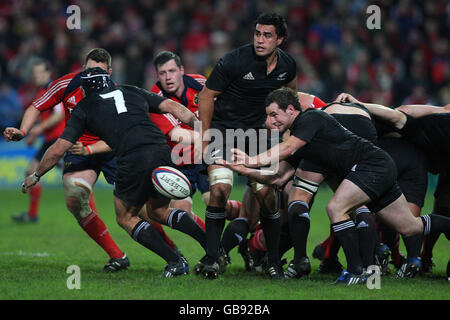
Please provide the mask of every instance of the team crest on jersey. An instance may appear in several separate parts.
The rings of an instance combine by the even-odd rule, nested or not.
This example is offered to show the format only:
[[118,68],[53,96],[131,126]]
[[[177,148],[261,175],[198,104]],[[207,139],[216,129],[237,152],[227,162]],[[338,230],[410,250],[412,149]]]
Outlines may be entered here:
[[194,96],[194,97],[193,101],[195,105],[198,105],[199,99],[199,95],[197,92]]
[[68,168],[72,163],[73,162],[65,162],[64,164],[64,168]]
[[287,72],[285,72],[280,74],[279,74],[277,78],[277,80],[284,81],[282,80],[286,80],[286,78]]

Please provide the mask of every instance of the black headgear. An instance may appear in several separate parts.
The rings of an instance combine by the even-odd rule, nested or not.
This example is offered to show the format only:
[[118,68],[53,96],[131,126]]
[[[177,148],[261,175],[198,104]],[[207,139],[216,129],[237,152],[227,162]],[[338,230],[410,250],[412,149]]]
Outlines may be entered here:
[[81,86],[84,90],[87,96],[88,94],[99,92],[106,88],[110,87],[111,83],[108,73],[103,69],[99,67],[94,67],[96,68],[91,68],[87,69],[81,73]]

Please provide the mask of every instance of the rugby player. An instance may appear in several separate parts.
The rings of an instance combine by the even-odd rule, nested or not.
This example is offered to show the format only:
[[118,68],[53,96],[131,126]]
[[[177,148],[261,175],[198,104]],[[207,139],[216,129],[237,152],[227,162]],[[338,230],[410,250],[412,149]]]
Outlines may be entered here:
[[[36,169],[38,164],[48,147],[53,144],[63,131],[65,123],[64,118],[64,110],[62,105],[58,104],[54,109],[40,113],[40,122],[33,127],[27,136],[26,143],[29,146],[33,145],[36,140],[40,135],[44,135],[44,141],[40,148],[35,154],[26,171],[26,176],[32,174]],[[37,59],[34,63],[32,68],[33,82],[35,86],[39,89],[36,99],[40,98],[51,84],[51,67],[49,62],[43,59]],[[41,184],[37,183],[29,192],[30,197],[28,211],[18,215],[13,215],[12,219],[19,222],[38,222],[38,212],[42,188]]]
[[[269,92],[282,86],[288,86],[296,90],[296,65],[295,60],[279,48],[287,36],[287,28],[284,18],[276,14],[261,14],[254,23],[253,43],[243,46],[224,55],[216,64],[199,96],[199,118],[202,123],[203,150],[206,150],[205,161],[208,165],[208,173],[210,185],[210,199],[206,211],[207,253],[196,266],[196,270],[208,278],[216,278],[221,271],[218,260],[221,237],[226,218],[225,207],[233,186],[233,171],[215,163],[215,159],[225,158],[231,155],[230,148],[235,145],[245,145],[246,150],[257,145],[258,141],[246,142],[245,130],[263,128],[265,117],[263,106],[264,100]],[[262,209],[260,220],[264,231],[268,248],[268,273],[273,278],[282,278],[283,274],[280,264],[278,251],[280,231],[280,218],[274,189],[260,184],[251,183]],[[242,129],[238,132],[231,130],[235,135],[227,140],[226,129]],[[245,219],[239,222],[245,224]],[[244,227],[243,232],[249,229]]]
[[[101,171],[107,182],[113,185],[115,178],[116,160],[111,152],[90,157],[77,155],[68,152],[64,157],[63,182],[66,206],[78,222],[81,228],[109,255],[110,259],[104,267],[105,271],[117,271],[128,268],[129,260],[124,252],[122,252],[112,238],[106,226],[90,202],[93,187]],[[65,123],[69,120],[74,107],[79,103],[84,96],[80,86],[80,72],[74,72],[63,76],[53,82],[44,94],[33,102],[27,109],[23,117],[20,129],[14,128],[5,128],[4,135],[7,141],[19,141],[25,137],[39,117],[42,111],[50,110],[62,102],[65,110]],[[107,51],[101,48],[94,48],[86,54],[84,68],[101,67],[111,75],[111,56]],[[80,143],[88,147],[97,142],[99,138],[87,130],[79,139]]]
[[[132,86],[116,86],[110,81],[108,72],[101,68],[90,68],[80,74],[81,85],[86,96],[75,108],[62,135],[45,154],[36,172],[24,181],[22,191],[25,192],[38,181],[41,176],[51,169],[69,148],[76,142],[86,129],[95,134],[105,142],[117,156],[117,175],[115,183],[114,200],[117,222],[134,240],[162,257],[167,263],[162,277],[171,277],[188,273],[189,267],[185,260],[173,251],[150,224],[138,217],[139,211],[146,202],[150,217],[163,217],[172,221],[173,229],[178,229],[180,224],[191,218],[186,211],[168,207],[169,199],[162,197],[156,190],[151,181],[151,175],[156,166],[171,165],[170,150],[162,133],[153,123],[148,116],[148,112],[167,112],[174,115],[188,125],[193,126],[197,119],[191,112],[181,105],[140,88]],[[201,238],[203,230],[191,220],[198,230],[196,237]]]
[[272,92],[266,99],[266,111],[269,116],[273,117],[282,131],[289,129],[292,133],[289,138],[266,152],[250,157],[241,150],[233,149],[235,162],[256,168],[267,165],[276,158],[282,160],[295,153],[303,158],[321,166],[342,180],[327,205],[327,211],[334,231],[344,250],[348,265],[336,282],[350,285],[364,282],[368,279],[359,254],[358,235],[355,224],[350,218],[349,212],[365,204],[383,220],[406,237],[429,232],[443,232],[450,236],[450,219],[436,214],[414,217],[410,211],[404,196],[397,184],[396,179],[395,165],[389,155],[369,141],[362,138],[345,129],[333,117],[322,111],[311,109],[302,111],[298,100],[297,93],[287,88],[282,88]]

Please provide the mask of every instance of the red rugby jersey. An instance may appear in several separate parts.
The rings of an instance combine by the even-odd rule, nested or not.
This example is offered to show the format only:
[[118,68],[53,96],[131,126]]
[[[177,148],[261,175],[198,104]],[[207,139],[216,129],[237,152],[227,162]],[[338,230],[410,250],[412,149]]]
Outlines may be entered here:
[[[67,74],[52,82],[52,83],[41,97],[33,101],[32,105],[40,111],[50,110],[60,103],[63,103],[65,114],[65,124],[70,119],[71,113],[74,107],[84,98],[84,94],[81,88],[80,77],[80,73],[76,72]],[[84,145],[90,145],[100,140],[97,136],[86,130],[79,140]]]
[[[197,74],[188,74],[183,76],[183,80],[185,89],[181,97],[176,97],[164,91],[161,86],[160,81],[154,84],[150,91],[162,96],[168,97],[172,100],[184,105],[193,113],[198,117],[198,94],[202,89],[206,80],[204,76]],[[173,149],[177,143],[170,140],[170,139],[167,135],[171,130],[177,126],[187,129],[192,130],[194,129],[183,123],[172,115],[170,114],[160,114],[150,113],[150,118],[161,130],[166,137],[168,145]],[[191,163],[194,163],[194,152],[192,144],[182,148],[182,150],[176,150],[180,158],[187,153],[191,153]],[[180,166],[186,163],[181,162],[176,164]]]

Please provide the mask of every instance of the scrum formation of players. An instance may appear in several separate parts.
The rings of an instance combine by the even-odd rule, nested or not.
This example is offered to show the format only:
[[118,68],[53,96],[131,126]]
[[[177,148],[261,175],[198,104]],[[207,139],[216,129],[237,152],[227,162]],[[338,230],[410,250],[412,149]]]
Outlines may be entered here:
[[[432,248],[442,232],[450,240],[450,151],[450,105],[442,107],[421,105],[403,106],[394,109],[375,104],[361,102],[345,92],[328,104],[317,97],[297,91],[296,61],[279,47],[287,38],[286,22],[281,15],[268,13],[260,15],[254,24],[253,42],[225,54],[215,65],[209,78],[196,74],[186,74],[179,56],[165,50],[153,58],[158,80],[150,90],[151,94],[184,106],[202,122],[200,133],[175,116],[181,112],[136,89],[156,112],[147,117],[160,129],[177,159],[184,159],[173,164],[189,178],[194,190],[198,189],[206,206],[205,221],[193,212],[192,197],[168,204],[142,203],[117,194],[124,208],[122,213],[117,208],[118,222],[139,243],[168,261],[163,276],[169,277],[186,274],[189,268],[186,259],[166,233],[161,223],[192,236],[205,249],[205,255],[193,268],[194,273],[213,280],[223,273],[230,262],[229,252],[237,246],[247,271],[266,272],[271,279],[299,278],[311,274],[311,265],[306,248],[310,226],[310,211],[320,184],[326,182],[335,193],[326,206],[331,225],[329,238],[315,247],[313,257],[322,260],[318,272],[339,274],[336,282],[351,285],[365,282],[376,264],[383,274],[389,273],[389,258],[397,268],[396,277],[414,277],[418,272],[432,272]],[[64,159],[63,183],[67,207],[83,229],[110,256],[104,270],[117,271],[130,267],[128,257],[118,248],[96,211],[91,193],[101,170],[110,184],[123,178],[115,172],[117,165],[113,146],[108,146],[103,137],[87,130],[73,142],[67,128],[59,140],[69,139]],[[71,115],[88,92],[95,95],[117,88],[125,97],[125,104],[132,100],[130,90],[104,82],[111,74],[111,57],[105,49],[95,48],[86,56],[84,70],[66,75],[50,83],[26,111],[20,129],[8,128],[3,132],[7,141],[17,141],[32,133],[31,129],[40,115],[60,104],[64,106],[68,127],[76,127]],[[38,166],[37,162],[43,157],[45,150],[41,150],[24,183],[23,191],[34,192],[50,154],[55,154],[48,143],[45,147],[51,149]],[[440,174],[432,214],[421,214],[427,189],[427,172]],[[230,200],[234,172],[249,178],[242,199]],[[36,210],[13,219],[35,222]],[[284,268],[283,254],[294,248],[294,258]],[[342,245],[347,262],[346,268],[339,262],[337,252]],[[403,238],[407,253],[406,258],[399,253],[399,235]],[[200,140],[202,161],[198,162],[199,153],[194,146]],[[250,137],[245,133],[253,129],[256,134]],[[226,135],[230,128],[238,134]],[[123,213],[132,211],[132,217],[126,217]],[[95,82],[96,77],[102,77],[103,83]]]

